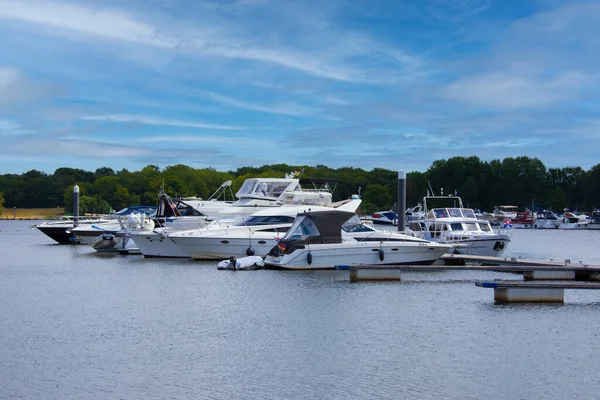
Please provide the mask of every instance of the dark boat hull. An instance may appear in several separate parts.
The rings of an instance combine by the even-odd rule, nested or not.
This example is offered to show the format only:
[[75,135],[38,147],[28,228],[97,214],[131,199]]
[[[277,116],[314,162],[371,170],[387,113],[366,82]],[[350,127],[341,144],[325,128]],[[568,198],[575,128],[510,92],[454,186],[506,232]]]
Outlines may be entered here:
[[37,226],[36,228],[49,237],[55,241],[60,244],[76,244],[81,243],[79,239],[75,238],[71,230],[73,227],[73,225],[63,225],[61,226]]

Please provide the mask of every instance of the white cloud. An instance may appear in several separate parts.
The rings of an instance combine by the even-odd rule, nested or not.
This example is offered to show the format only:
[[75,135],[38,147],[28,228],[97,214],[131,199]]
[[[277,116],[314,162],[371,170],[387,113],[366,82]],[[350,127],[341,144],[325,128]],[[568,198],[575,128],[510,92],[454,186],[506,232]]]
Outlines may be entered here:
[[552,78],[544,78],[537,76],[514,74],[503,72],[494,72],[476,76],[464,78],[450,84],[441,90],[442,96],[454,100],[458,100],[482,108],[497,109],[512,109],[525,107],[542,108],[572,97],[581,88],[590,77],[576,71],[569,71]]
[[31,102],[56,93],[58,89],[52,85],[36,82],[28,79],[17,69],[6,67],[0,67],[0,106],[10,106],[21,103]]
[[72,4],[44,1],[0,0],[0,18],[42,24],[57,28],[67,29],[75,32],[115,39],[136,42],[161,47],[174,47],[176,42],[163,37],[159,37],[157,30],[152,26],[135,20],[119,13],[77,6]]
[[139,115],[113,114],[109,114],[107,115],[85,115],[80,117],[81,120],[94,121],[102,121],[128,123],[135,123],[147,125],[168,126],[183,127],[205,129],[228,130],[242,130],[247,128],[239,126],[222,125],[188,121],[157,118],[147,116]]
[[[200,23],[192,25],[173,15],[154,16],[154,22],[139,20],[119,10],[50,1],[40,1],[0,0],[0,18],[51,27],[51,31],[45,30],[45,34],[62,35],[71,40],[82,40],[79,35],[124,43],[144,45],[186,56],[214,56],[228,59],[247,60],[276,65],[318,77],[346,82],[385,83],[404,80],[411,75],[413,69],[423,65],[417,58],[397,49],[388,47],[370,39],[367,35],[348,32],[324,23],[312,25],[298,20],[295,14],[282,17],[301,30],[300,34],[292,29],[292,34],[286,31],[287,27],[257,25],[235,18],[226,19],[214,12],[199,16]],[[122,58],[146,60],[149,64],[147,55],[141,52],[135,56],[120,49]],[[272,40],[274,36],[288,39],[286,40]],[[291,12],[282,5],[282,13]],[[394,60],[395,66],[388,65],[390,59]],[[355,60],[365,60],[362,66]],[[254,34],[248,38],[248,31]],[[316,27],[320,31],[310,31]]]

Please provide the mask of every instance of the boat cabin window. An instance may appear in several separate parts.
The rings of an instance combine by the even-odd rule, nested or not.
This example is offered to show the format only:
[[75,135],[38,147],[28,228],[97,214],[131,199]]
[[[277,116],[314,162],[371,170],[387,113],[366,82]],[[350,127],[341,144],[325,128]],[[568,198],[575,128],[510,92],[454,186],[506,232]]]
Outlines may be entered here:
[[471,209],[463,209],[462,211],[465,217],[468,218],[476,218],[474,211]]
[[460,209],[456,208],[450,208],[452,209],[448,209],[449,215],[452,217],[461,218],[463,217]]
[[260,225],[281,224],[290,224],[294,222],[295,218],[286,216],[251,216],[246,219],[238,224],[238,226],[255,226]]
[[478,224],[474,223],[465,223],[465,230],[472,231],[478,231],[479,229]]
[[314,224],[313,220],[305,216],[301,216],[296,219],[294,225],[290,229],[286,235],[284,239],[291,240],[300,240],[305,239],[310,236],[319,236],[320,233]]
[[490,232],[492,231],[491,227],[489,223],[479,223],[479,225],[480,229],[484,232]]
[[463,229],[463,227],[461,223],[453,223],[451,224],[450,224],[452,232],[453,231],[462,231]]
[[243,184],[242,186],[237,193],[236,196],[239,197],[242,195],[248,195],[252,193],[253,193],[255,187],[258,181],[255,179],[246,179]]
[[446,218],[448,217],[448,213],[447,213],[446,209],[435,209],[433,210],[436,218]]

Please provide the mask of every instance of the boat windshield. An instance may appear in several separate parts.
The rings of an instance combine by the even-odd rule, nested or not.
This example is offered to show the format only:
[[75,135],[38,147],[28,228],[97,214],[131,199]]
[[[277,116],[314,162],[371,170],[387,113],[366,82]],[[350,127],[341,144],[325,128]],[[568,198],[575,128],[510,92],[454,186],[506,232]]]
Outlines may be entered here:
[[448,211],[445,209],[434,209],[433,211],[436,218],[448,218]]
[[476,218],[476,216],[473,210],[471,209],[462,209],[462,211],[465,217],[468,218]]
[[236,195],[239,197],[250,196],[270,197],[277,198],[281,196],[286,190],[300,190],[293,186],[294,184],[298,185],[298,182],[287,180],[271,180],[247,179],[239,190]]
[[479,225],[480,229],[484,232],[491,232],[492,230],[490,225],[489,222],[480,222]]
[[262,225],[283,224],[292,224],[295,219],[294,217],[282,216],[251,216],[236,225],[241,226],[253,226]]
[[311,236],[320,236],[320,233],[311,218],[309,218],[306,216],[298,216],[294,224],[290,228],[284,238],[286,240],[303,240]]
[[463,216],[460,209],[458,208],[452,208],[448,209],[449,214],[451,217],[462,218]]

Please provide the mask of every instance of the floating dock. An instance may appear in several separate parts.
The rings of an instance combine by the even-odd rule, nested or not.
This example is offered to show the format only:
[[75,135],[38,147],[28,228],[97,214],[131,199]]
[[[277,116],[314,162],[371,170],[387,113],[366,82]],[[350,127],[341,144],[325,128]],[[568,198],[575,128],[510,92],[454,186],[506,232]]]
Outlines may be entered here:
[[497,282],[476,282],[477,286],[485,288],[494,288],[494,300],[501,303],[516,302],[564,302],[564,289],[600,289],[600,283],[594,283],[552,282],[529,282],[499,281]]

